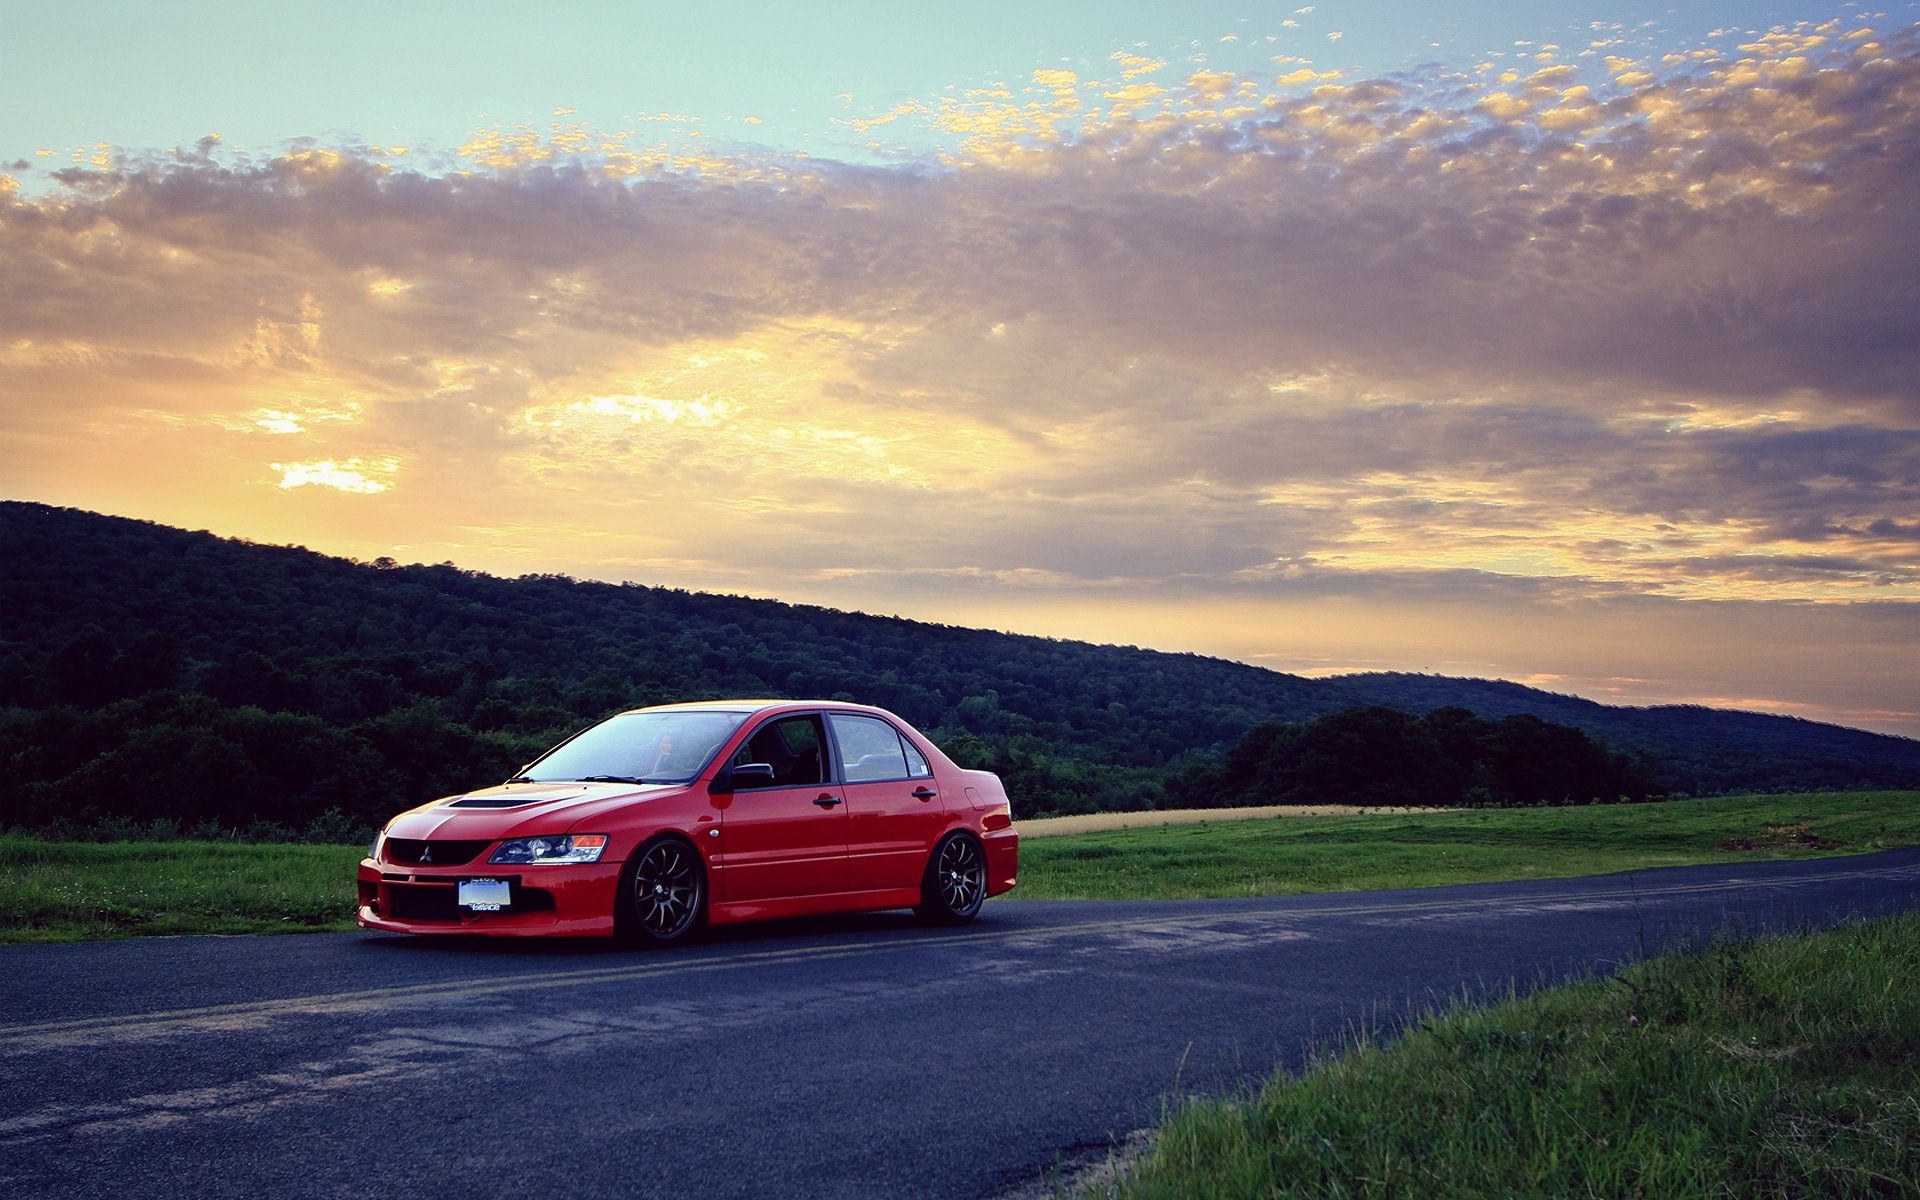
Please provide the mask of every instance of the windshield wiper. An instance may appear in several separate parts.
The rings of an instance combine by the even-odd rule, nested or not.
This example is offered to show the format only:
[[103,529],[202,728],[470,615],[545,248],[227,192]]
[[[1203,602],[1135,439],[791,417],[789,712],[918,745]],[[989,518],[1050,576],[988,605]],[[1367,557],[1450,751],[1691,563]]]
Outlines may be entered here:
[[612,782],[642,785],[657,782],[635,777],[616,775],[591,775],[578,778],[577,782]]

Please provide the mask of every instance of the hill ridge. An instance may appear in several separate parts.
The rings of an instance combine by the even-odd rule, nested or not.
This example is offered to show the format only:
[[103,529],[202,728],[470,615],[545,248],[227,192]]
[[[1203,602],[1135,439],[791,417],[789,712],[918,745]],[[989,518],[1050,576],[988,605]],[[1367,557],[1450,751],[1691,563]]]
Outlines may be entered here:
[[406,719],[469,747],[441,774],[390,762],[392,792],[447,785],[462,761],[473,771],[533,750],[612,707],[723,695],[848,695],[889,708],[1030,787],[1037,812],[1148,806],[1170,770],[1218,751],[1247,728],[1265,721],[1297,722],[1372,703],[1416,713],[1454,704],[1493,717],[1528,711],[1656,761],[1661,782],[1678,792],[1909,785],[1920,780],[1920,741],[1792,717],[1695,706],[1617,706],[1506,682],[1387,671],[1312,679],[1207,656],[980,629],[782,601],[544,574],[501,577],[444,564],[361,563],[296,546],[279,546],[33,502],[0,500],[0,702],[15,727],[55,711],[97,713],[151,694],[200,694],[226,714],[248,710],[308,719],[376,746]]

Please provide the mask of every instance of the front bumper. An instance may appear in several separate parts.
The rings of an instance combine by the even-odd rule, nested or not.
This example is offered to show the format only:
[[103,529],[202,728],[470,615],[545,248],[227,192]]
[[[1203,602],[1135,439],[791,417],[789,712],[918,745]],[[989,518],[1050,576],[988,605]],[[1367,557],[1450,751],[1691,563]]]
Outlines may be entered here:
[[[358,869],[359,906],[356,920],[362,928],[413,934],[478,934],[496,936],[611,936],[614,932],[613,910],[623,863],[520,865],[489,870],[483,861],[456,868],[428,868],[378,862],[363,858]],[[499,912],[475,912],[458,907],[456,900],[459,880],[477,878],[505,879],[510,882],[512,901]]]

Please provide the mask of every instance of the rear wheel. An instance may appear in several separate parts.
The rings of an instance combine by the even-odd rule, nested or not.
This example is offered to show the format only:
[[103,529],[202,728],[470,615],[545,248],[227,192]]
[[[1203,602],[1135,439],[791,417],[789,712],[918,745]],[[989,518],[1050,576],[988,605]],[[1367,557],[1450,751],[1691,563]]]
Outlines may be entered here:
[[684,940],[703,923],[706,913],[707,889],[704,869],[693,847],[677,837],[661,837],[643,847],[629,863],[623,875],[616,913],[616,928],[628,941],[642,945],[664,945]]
[[921,903],[915,910],[922,918],[937,924],[955,925],[967,923],[977,915],[986,895],[987,871],[983,849],[973,835],[963,832],[948,833],[936,846],[923,878]]

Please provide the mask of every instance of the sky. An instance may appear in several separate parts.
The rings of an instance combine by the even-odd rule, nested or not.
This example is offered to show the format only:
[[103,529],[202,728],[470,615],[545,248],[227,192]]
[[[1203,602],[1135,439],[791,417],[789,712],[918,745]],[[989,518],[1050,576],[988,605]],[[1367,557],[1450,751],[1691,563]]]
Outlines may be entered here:
[[1387,669],[1504,678],[1613,703],[1711,703],[1920,736],[1920,8],[1913,5],[1514,3],[762,5],[1,4],[10,50],[0,85],[0,494],[341,554],[724,591],[990,628],[1217,655],[1310,675]]

